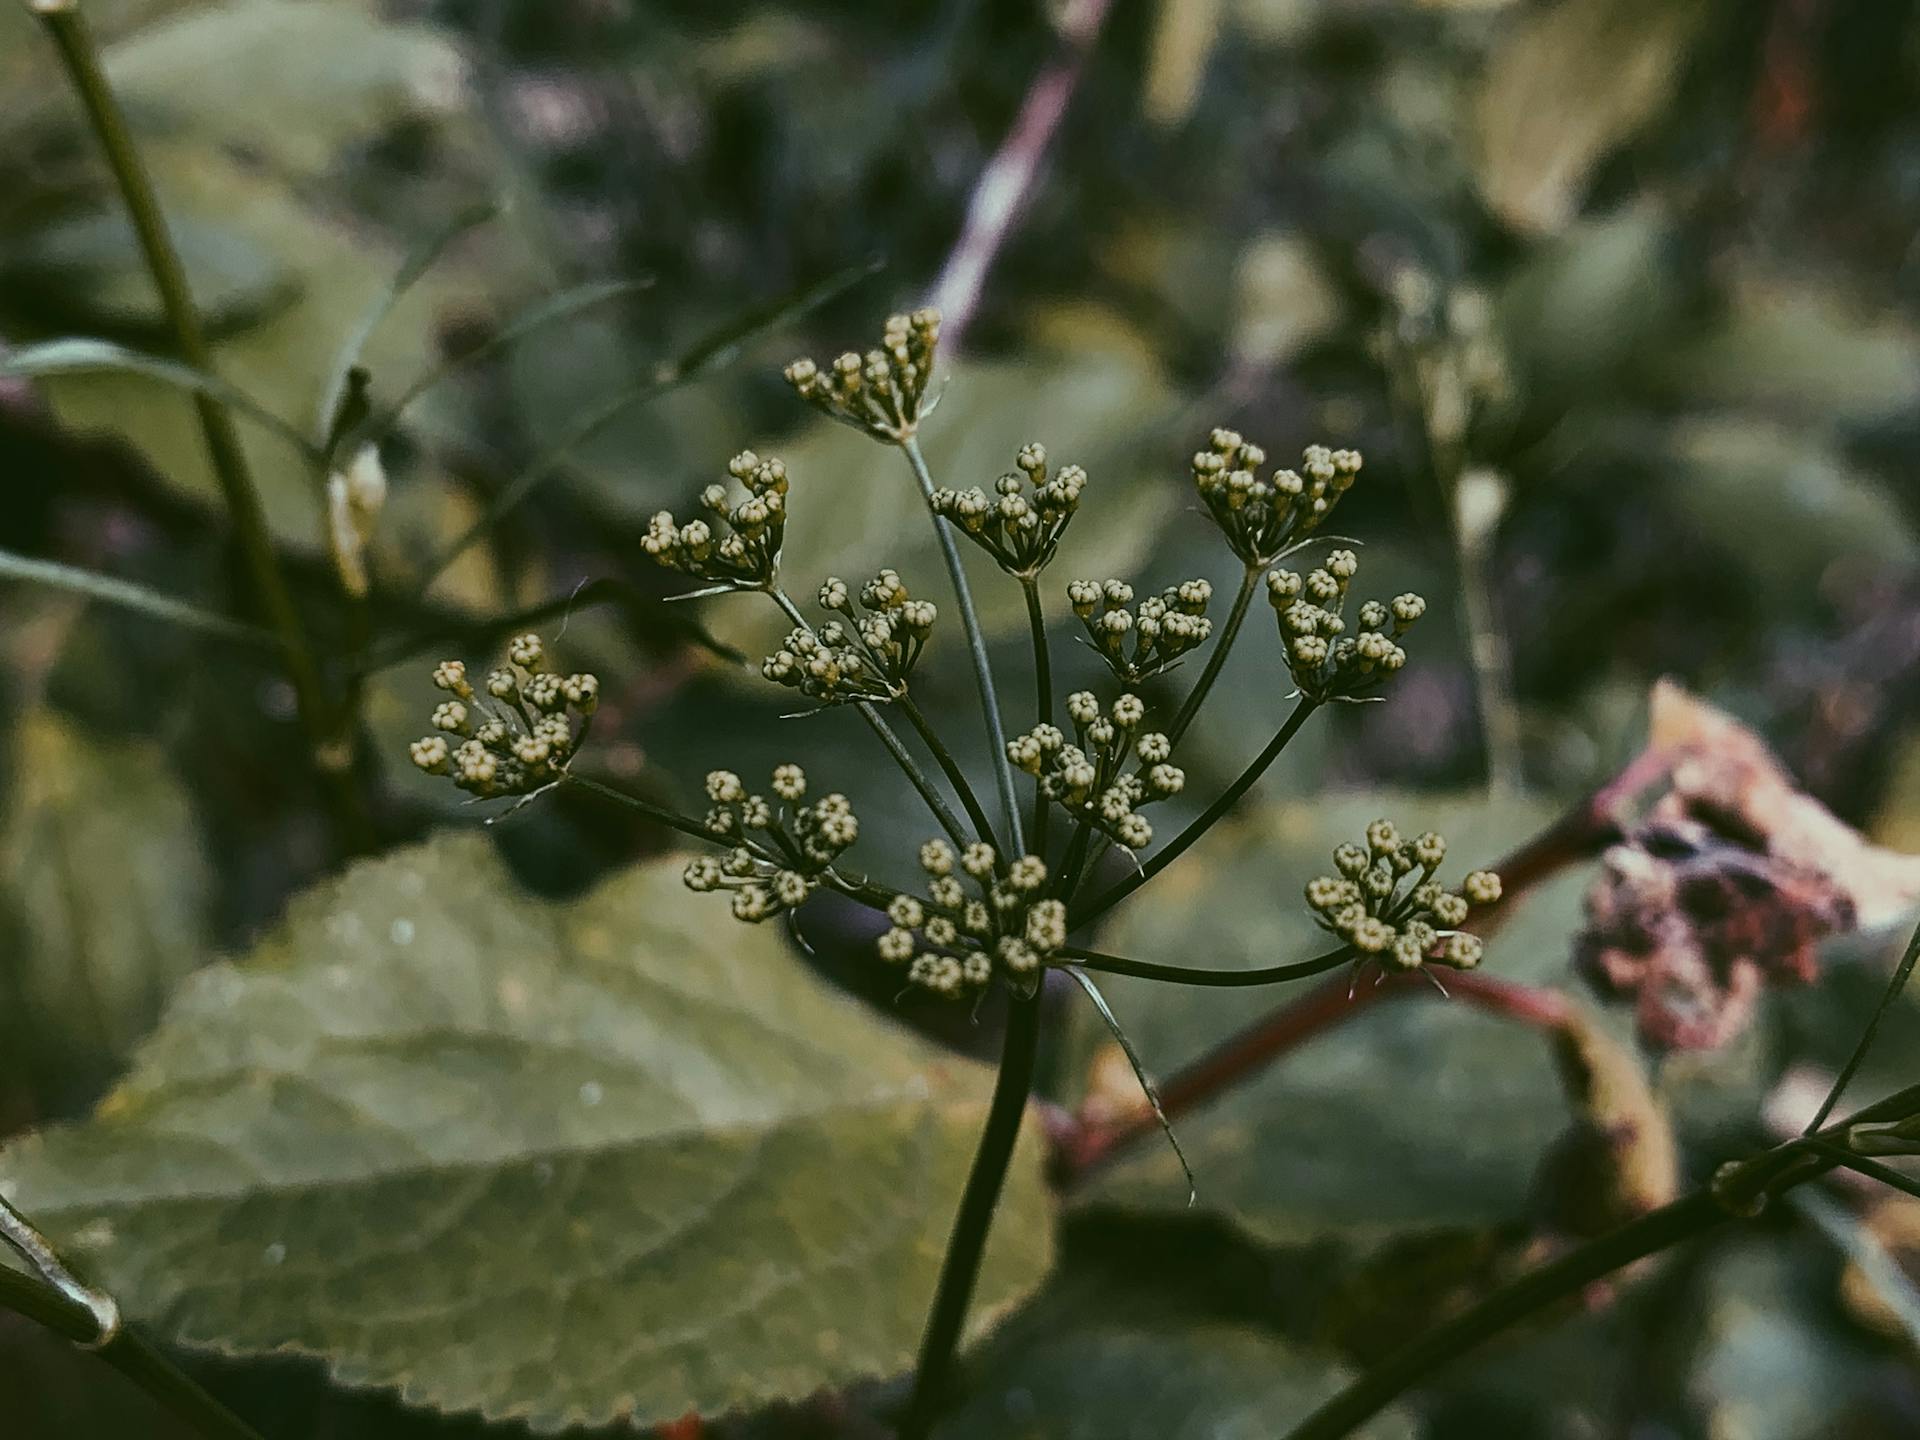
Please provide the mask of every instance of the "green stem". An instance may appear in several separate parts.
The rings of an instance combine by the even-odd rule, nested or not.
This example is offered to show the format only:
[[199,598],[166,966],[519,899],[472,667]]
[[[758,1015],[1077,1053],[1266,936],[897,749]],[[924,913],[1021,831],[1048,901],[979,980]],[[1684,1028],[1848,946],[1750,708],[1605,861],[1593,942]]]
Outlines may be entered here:
[[1309,960],[1253,969],[1230,970],[1206,969],[1135,960],[1068,945],[1054,953],[1088,970],[1192,986],[1229,988],[1261,986],[1317,976],[1355,959],[1352,946],[1342,946]]
[[567,782],[632,808],[665,827],[712,845],[723,846],[731,843],[728,838],[714,835],[698,820],[603,783],[575,773],[569,770],[566,777]]
[[963,825],[906,748],[896,732],[887,723],[876,706],[868,702],[858,702],[856,708],[921,797],[938,822],[955,844],[964,848],[969,838]]
[[[905,694],[896,703],[925,744],[953,788],[981,840],[990,844],[997,844],[997,838],[980,802],[952,754],[944,745],[919,707]],[[1002,854],[1000,858],[1003,866],[1010,857]]]
[[222,1405],[143,1338],[125,1327],[116,1329],[103,1345],[99,1319],[91,1308],[48,1284],[8,1267],[0,1266],[0,1308],[18,1313],[77,1345],[96,1348],[100,1357],[139,1386],[145,1393],[210,1440],[262,1440],[256,1431]]
[[958,547],[948,522],[932,512],[933,481],[916,438],[909,436],[900,444],[929,508],[929,513],[953,587],[968,643],[985,720],[996,782],[1014,855],[1026,853],[1020,812],[989,655]]
[[[327,705],[318,666],[278,562],[259,496],[231,415],[215,397],[200,391],[193,399],[213,469],[231,516],[247,569],[271,629],[277,637],[308,740],[338,818],[352,836],[364,831],[366,822],[346,767],[332,756],[339,748],[339,731]],[[102,68],[92,36],[77,4],[42,1],[31,6],[51,37],[111,169],[182,359],[196,369],[212,372],[213,361],[182,264],[151,181]]]
[[[1053,719],[1050,646],[1036,576],[1022,576],[1022,584],[1025,596],[1033,648],[1036,691],[1036,724],[1050,724]],[[1050,804],[1036,780],[1032,824],[1031,852],[1045,858],[1047,851]]]
[[1068,922],[1075,929],[1099,917],[1165,869],[1223,817],[1274,761],[1317,708],[1319,702],[1303,697],[1266,747],[1219,797],[1172,841],[1149,858],[1142,867],[1082,907],[1077,907]]
[[1886,991],[1845,1065],[1803,1133],[1810,1135],[1819,1130],[1850,1083],[1871,1047],[1882,1019],[1907,983],[1920,959],[1920,927],[1916,927]]
[[918,1358],[912,1393],[898,1431],[898,1440],[927,1440],[948,1396],[957,1352],[991,1225],[1018,1136],[1033,1079],[1041,1026],[1041,987],[1031,995],[1011,997],[1001,1061],[988,1115],[948,1244]]
[[1260,580],[1261,567],[1249,565],[1244,568],[1242,581],[1219,638],[1200,676],[1186,698],[1168,730],[1169,741],[1176,745],[1192,723],[1224,665],[1241,627]]

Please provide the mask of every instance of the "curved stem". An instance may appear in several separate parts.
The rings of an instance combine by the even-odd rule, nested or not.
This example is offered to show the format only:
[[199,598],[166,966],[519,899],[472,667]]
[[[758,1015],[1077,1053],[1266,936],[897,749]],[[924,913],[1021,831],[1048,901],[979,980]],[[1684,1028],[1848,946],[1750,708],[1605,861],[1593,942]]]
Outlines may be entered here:
[[986,1121],[948,1244],[917,1362],[913,1389],[898,1431],[898,1440],[927,1440],[946,1398],[959,1345],[993,1217],[1018,1135],[1034,1074],[1040,1031],[1042,986],[1029,996],[1011,998],[1000,1066]]
[[[1036,576],[1022,576],[1033,650],[1036,691],[1036,724],[1051,724],[1053,719],[1050,646]],[[1050,804],[1036,780],[1031,827],[1031,853],[1046,858]]]
[[[366,819],[346,766],[330,758],[339,748],[340,717],[331,714],[313,651],[279,565],[260,498],[231,415],[220,401],[201,391],[193,400],[213,471],[222,492],[252,585],[276,639],[296,698],[298,711],[337,822],[356,848],[366,834]],[[153,185],[97,56],[98,52],[78,4],[29,6],[44,24],[111,169],[181,359],[197,370],[213,372],[213,360],[184,268]]]
[[1816,1113],[1803,1132],[1809,1136],[1819,1130],[1846,1089],[1872,1046],[1882,1019],[1906,985],[1920,957],[1920,926],[1916,928],[1880,1002],[1858,1040],[1852,1053],[1826,1095]]
[[947,521],[932,512],[933,481],[916,438],[909,436],[899,445],[929,506],[929,513],[951,581],[966,634],[987,729],[987,737],[1000,801],[1006,816],[1007,830],[1014,855],[1024,854],[1026,850],[1012,768],[1007,756],[1005,736],[987,647],[955,538]]
[[1135,960],[1069,945],[1054,952],[1083,968],[1099,972],[1193,986],[1230,988],[1263,986],[1320,975],[1354,959],[1355,952],[1349,944],[1304,961],[1255,969],[1233,970],[1205,969]]
[[[896,704],[926,745],[957,795],[982,841],[997,845],[997,839],[983,808],[955,759],[942,742],[923,713],[910,697],[902,695]],[[1002,864],[1009,857],[1002,855]]]
[[1188,849],[1219,820],[1264,773],[1318,707],[1318,702],[1304,696],[1265,748],[1220,796],[1176,837],[1148,859],[1142,867],[1072,913],[1069,922],[1074,929],[1099,917],[1157,875]]
[[1260,579],[1261,567],[1249,565],[1244,569],[1242,581],[1219,638],[1204,668],[1167,731],[1170,742],[1176,745],[1190,726],[1223,667],[1243,622]]

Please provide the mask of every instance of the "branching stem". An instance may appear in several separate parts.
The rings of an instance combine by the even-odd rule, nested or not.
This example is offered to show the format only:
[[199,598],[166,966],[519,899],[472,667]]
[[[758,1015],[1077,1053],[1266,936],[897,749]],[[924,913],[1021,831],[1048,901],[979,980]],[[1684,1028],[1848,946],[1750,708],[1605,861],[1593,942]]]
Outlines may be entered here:
[[1234,644],[1260,580],[1262,568],[1250,565],[1244,568],[1243,577],[1231,609],[1205,666],[1168,729],[1169,740],[1176,745],[1193,722],[1223,667]]
[[[1053,719],[1051,659],[1044,612],[1036,576],[1022,576],[1033,650],[1036,691],[1035,724],[1051,724]],[[1036,780],[1031,827],[1031,852],[1045,859],[1047,851],[1050,803]]]

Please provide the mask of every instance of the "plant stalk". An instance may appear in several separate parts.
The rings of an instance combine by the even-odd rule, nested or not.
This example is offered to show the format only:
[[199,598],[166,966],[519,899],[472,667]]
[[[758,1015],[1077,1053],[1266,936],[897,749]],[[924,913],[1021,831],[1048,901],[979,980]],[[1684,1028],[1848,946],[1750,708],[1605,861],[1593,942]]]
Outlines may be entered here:
[[1260,566],[1247,565],[1244,570],[1241,584],[1217,642],[1204,668],[1167,731],[1170,742],[1176,745],[1193,722],[1224,665],[1244,620],[1262,574]]
[[965,630],[986,725],[990,755],[1013,855],[1024,855],[1026,847],[1012,768],[1006,753],[1006,742],[989,655],[958,547],[949,523],[931,511],[934,483],[916,437],[908,436],[900,445],[929,508],[929,516],[938,539]]
[[[1051,724],[1053,720],[1051,662],[1045,619],[1036,576],[1022,576],[1033,649],[1036,692],[1036,724]],[[1031,832],[1031,852],[1045,859],[1047,852],[1050,803],[1040,789],[1036,779]]]
[[[338,717],[331,715],[315,656],[282,573],[259,496],[235,425],[225,406],[208,393],[198,392],[192,398],[210,457],[253,587],[280,649],[312,753],[338,821],[356,841],[364,836],[366,822],[344,758]],[[180,257],[149,175],[99,61],[97,48],[78,5],[42,2],[30,6],[49,34],[114,176],[181,358],[191,367],[211,373],[214,365]]]
[[[997,845],[997,838],[984,809],[955,758],[940,739],[923,713],[911,698],[903,694],[896,703],[927,747],[959,798],[981,841]],[[1011,857],[1003,853],[999,858],[1002,865]]]
[[1018,1136],[1033,1079],[1039,1040],[1043,986],[1030,995],[1011,997],[1000,1065],[987,1118],[952,1230],[919,1353],[911,1395],[899,1428],[897,1440],[927,1440],[948,1396],[960,1342],[991,1225]]

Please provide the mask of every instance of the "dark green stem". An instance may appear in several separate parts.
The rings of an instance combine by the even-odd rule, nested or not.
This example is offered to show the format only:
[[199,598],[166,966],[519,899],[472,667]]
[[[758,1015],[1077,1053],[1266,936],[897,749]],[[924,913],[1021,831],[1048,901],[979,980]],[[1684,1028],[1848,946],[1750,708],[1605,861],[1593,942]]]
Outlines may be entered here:
[[1151,856],[1142,867],[1083,906],[1075,907],[1069,922],[1074,929],[1096,919],[1160,873],[1217,823],[1264,773],[1318,707],[1318,702],[1304,696],[1264,749],[1206,811],[1163,848]]
[[1018,1136],[1034,1074],[1040,1032],[1041,989],[1031,995],[1011,997],[1001,1061],[988,1114],[949,1241],[919,1353],[912,1393],[898,1431],[898,1440],[927,1440],[949,1394],[957,1353],[991,1225]]
[[967,639],[986,724],[991,762],[1014,856],[1026,853],[1019,807],[987,646],[958,547],[949,523],[931,511],[934,484],[916,438],[909,436],[900,444],[929,508],[929,513],[953,587]]
[[968,843],[968,836],[959,819],[905,747],[898,735],[886,722],[876,706],[867,702],[859,702],[856,708],[954,843],[963,847]]
[[[1049,724],[1053,721],[1050,647],[1037,579],[1033,576],[1022,576],[1022,584],[1025,596],[1033,648],[1036,691],[1036,724]],[[1050,804],[1036,782],[1033,811],[1031,847],[1033,853],[1045,858],[1047,850]]]
[[209,1440],[261,1440],[259,1433],[222,1405],[143,1338],[123,1327],[101,1346],[99,1326],[91,1310],[31,1276],[0,1265],[0,1309],[13,1311],[80,1346],[96,1347],[98,1356],[142,1388],[148,1395]]
[[715,835],[700,821],[627,792],[569,771],[566,780],[587,790],[632,808],[665,827],[712,845],[726,845],[731,843],[728,837]]
[[[954,757],[941,740],[923,713],[910,697],[902,695],[896,704],[923,741],[953,788],[981,840],[990,844],[997,844],[997,839],[983,808]],[[1003,854],[1000,858],[1003,865],[1010,857]]]
[[1135,960],[1068,945],[1055,952],[1056,957],[1068,959],[1088,970],[1185,985],[1228,988],[1264,986],[1320,975],[1354,959],[1354,948],[1345,945],[1309,960],[1254,969],[1231,970],[1203,969]]
[[1176,745],[1192,723],[1224,665],[1244,620],[1262,573],[1261,567],[1250,565],[1244,569],[1242,581],[1231,609],[1207,663],[1168,729],[1169,740]]
[[[313,755],[338,821],[354,843],[364,838],[366,822],[343,755],[340,729],[331,715],[315,657],[281,571],[263,509],[235,425],[224,404],[200,391],[193,400],[214,471],[259,602],[279,645]],[[47,29],[112,171],[182,361],[210,374],[214,364],[183,267],[154,188],[103,70],[88,27],[77,5],[41,2],[30,6]]]
[[1811,1135],[1820,1129],[1847,1088],[1871,1047],[1882,1019],[1906,985],[1920,959],[1920,927],[1916,927],[1886,991],[1845,1065],[1803,1133]]

